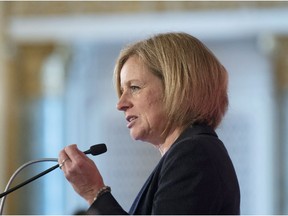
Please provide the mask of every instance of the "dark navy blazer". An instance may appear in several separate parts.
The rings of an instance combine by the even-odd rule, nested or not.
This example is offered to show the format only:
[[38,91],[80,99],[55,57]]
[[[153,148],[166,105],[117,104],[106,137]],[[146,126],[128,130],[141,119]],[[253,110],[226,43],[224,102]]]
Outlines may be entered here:
[[[222,142],[219,140],[215,132],[211,127],[204,125],[190,125],[179,137],[162,158],[146,182],[137,196],[128,214],[142,214],[146,215],[155,214],[169,214],[178,215],[183,214],[187,215],[204,214],[240,214],[240,192],[238,182],[234,168],[226,149]],[[113,197],[111,193],[106,193],[97,199],[90,207],[87,212],[89,214],[108,214],[112,215],[121,214],[127,214]]]

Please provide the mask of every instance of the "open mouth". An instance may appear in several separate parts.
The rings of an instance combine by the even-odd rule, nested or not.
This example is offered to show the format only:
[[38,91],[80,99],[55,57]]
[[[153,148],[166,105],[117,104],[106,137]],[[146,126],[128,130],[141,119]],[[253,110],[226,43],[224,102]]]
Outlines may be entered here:
[[136,116],[128,116],[126,119],[128,123],[127,126],[129,128],[131,128],[133,123],[134,123],[137,118]]

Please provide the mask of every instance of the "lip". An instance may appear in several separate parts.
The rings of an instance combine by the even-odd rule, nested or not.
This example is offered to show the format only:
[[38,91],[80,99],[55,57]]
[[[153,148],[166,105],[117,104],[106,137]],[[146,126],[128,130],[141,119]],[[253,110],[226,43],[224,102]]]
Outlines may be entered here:
[[126,121],[128,122],[127,125],[128,128],[131,128],[137,119],[139,117],[132,115],[130,115],[126,117]]

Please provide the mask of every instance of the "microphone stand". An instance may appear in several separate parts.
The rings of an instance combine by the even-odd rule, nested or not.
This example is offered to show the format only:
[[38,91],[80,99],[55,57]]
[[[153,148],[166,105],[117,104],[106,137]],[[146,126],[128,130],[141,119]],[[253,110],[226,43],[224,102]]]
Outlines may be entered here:
[[[48,162],[46,161],[58,162],[58,159],[56,158],[45,158],[41,159],[30,161],[26,163],[21,166],[14,172],[9,181],[6,187],[4,192],[0,194],[0,198],[2,198],[0,205],[0,215],[2,215],[4,203],[6,198],[6,195],[16,190],[33,181],[50,172],[54,170],[59,167],[59,164],[56,165],[44,171],[33,177],[14,187],[10,189],[9,190],[10,185],[15,178],[19,173],[22,170],[26,167],[32,164],[40,162]],[[106,152],[107,150],[107,148],[105,144],[103,143],[99,144],[96,144],[90,147],[90,149],[83,152],[85,154],[92,154],[93,156],[101,154]]]
[[59,167],[59,164],[56,165],[42,172],[35,176],[16,186],[10,189],[9,188],[13,181],[16,177],[23,169],[32,164],[40,162],[58,162],[58,159],[56,158],[44,158],[42,159],[41,159],[30,161],[24,164],[17,169],[10,178],[3,193],[0,196],[1,200],[0,207],[0,215],[4,214],[3,213],[4,204],[6,199],[6,195],[29,183],[37,179],[46,174]]

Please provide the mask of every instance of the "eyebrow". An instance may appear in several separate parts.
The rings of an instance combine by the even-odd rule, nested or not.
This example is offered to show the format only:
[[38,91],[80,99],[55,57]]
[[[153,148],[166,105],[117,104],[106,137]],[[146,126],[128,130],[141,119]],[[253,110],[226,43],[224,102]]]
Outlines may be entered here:
[[[128,80],[128,81],[124,83],[124,85],[128,85],[134,82],[143,82],[138,79],[130,79],[132,80]],[[120,87],[122,87],[122,83],[120,81]]]

